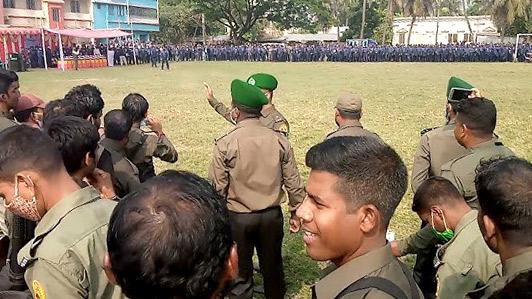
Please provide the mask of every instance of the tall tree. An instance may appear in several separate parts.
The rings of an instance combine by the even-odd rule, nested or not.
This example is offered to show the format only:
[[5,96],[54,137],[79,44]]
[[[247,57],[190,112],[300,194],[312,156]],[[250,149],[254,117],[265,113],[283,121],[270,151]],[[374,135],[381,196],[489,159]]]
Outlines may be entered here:
[[[468,16],[468,12],[466,2],[466,0],[462,0],[462,4],[463,14],[467,24],[470,35],[470,39],[472,37],[473,33],[472,29]],[[508,0],[511,1],[513,0]]]
[[361,39],[364,38],[364,31],[366,19],[366,7],[368,0],[361,0],[363,1],[362,14],[361,29],[359,38]]
[[411,36],[415,22],[418,17],[426,17],[432,14],[433,10],[433,4],[431,0],[405,0],[404,5],[404,12],[407,16],[411,17],[411,21],[407,41],[407,45],[410,45]]
[[532,4],[531,0],[487,0],[481,2],[481,11],[487,12],[491,14],[495,24],[501,32],[501,39],[504,39],[505,34],[518,18],[521,17],[527,20],[531,20],[532,16]]

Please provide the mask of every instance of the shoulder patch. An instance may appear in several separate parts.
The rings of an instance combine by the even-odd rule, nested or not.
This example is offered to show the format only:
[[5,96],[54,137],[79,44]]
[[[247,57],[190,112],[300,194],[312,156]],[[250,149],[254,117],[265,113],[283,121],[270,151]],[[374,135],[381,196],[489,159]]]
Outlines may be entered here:
[[434,127],[432,128],[426,128],[422,130],[421,129],[420,135],[422,136],[431,131],[433,131],[433,130],[438,128],[439,127]]
[[284,122],[282,123],[278,126],[277,126],[275,131],[281,132],[282,133],[286,135],[288,135],[289,131],[289,129],[288,125]]
[[39,281],[35,280],[33,280],[32,285],[32,287],[34,295],[34,299],[46,299],[46,294],[44,289],[41,285]]

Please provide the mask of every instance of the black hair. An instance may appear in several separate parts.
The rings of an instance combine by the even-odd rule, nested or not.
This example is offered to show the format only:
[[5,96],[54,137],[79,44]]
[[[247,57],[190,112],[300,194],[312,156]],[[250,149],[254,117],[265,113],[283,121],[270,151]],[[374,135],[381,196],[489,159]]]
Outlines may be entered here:
[[455,186],[448,180],[442,177],[431,177],[422,183],[414,195],[412,206],[412,210],[417,213],[420,213],[424,211],[428,211],[432,206],[439,204],[448,204],[453,205],[460,202],[465,202],[465,201]]
[[123,110],[115,109],[107,113],[104,118],[104,126],[105,136],[113,140],[122,140],[127,137],[131,129],[132,125],[132,120],[129,114]]
[[475,184],[482,215],[487,215],[495,224],[501,233],[502,237],[509,242],[526,247],[532,246],[532,235],[530,231],[532,224],[532,164],[526,160],[515,157],[502,158],[484,161],[478,166]]
[[495,130],[497,119],[497,111],[494,103],[490,99],[476,97],[471,99],[461,101],[457,106],[455,110],[457,114],[456,120],[464,124],[477,135],[481,137],[486,136],[491,136]]
[[254,108],[239,104],[234,103],[232,104],[240,110],[240,111],[253,117],[260,117],[261,115],[261,113],[262,107],[258,108]]
[[0,94],[7,94],[9,89],[9,88],[13,82],[19,81],[18,75],[13,71],[6,70],[0,69]]
[[87,120],[72,116],[62,116],[57,118],[56,118],[46,125],[44,129],[47,134],[53,139],[61,153],[66,169],[71,175],[82,168],[85,157],[88,152],[91,157],[95,157],[96,151],[100,137],[97,129]]
[[138,190],[128,195],[118,203],[111,216],[107,238],[107,244],[110,257],[112,270],[116,277],[118,283],[127,297],[133,299],[164,299],[177,298],[200,299],[210,298],[220,285],[233,242],[228,213],[224,199],[220,197],[208,181],[194,174],[183,171],[167,171],[149,180]]
[[335,190],[346,198],[349,211],[354,211],[363,204],[372,204],[380,211],[384,225],[387,226],[395,210],[406,191],[407,185],[407,168],[395,150],[376,137],[335,137],[314,146],[309,150],[306,156],[306,165],[313,170],[325,171],[338,176],[339,180]]
[[32,170],[44,174],[49,174],[56,173],[63,168],[63,162],[60,153],[51,138],[39,130],[28,126],[15,126],[4,130],[0,134],[0,171],[0,179],[5,180],[12,180],[18,172],[26,170]]
[[125,97],[122,103],[122,109],[130,114],[133,122],[139,122],[145,117],[147,112],[149,108],[149,104],[145,97],[140,94],[136,93],[131,93]]
[[345,119],[360,120],[361,116],[361,110],[353,111],[346,111],[338,109],[338,111],[341,117]]
[[64,100],[62,105],[65,110],[66,115],[77,116],[86,119],[90,116],[96,117],[101,114],[104,107],[104,103],[103,99],[101,95],[101,91],[95,86],[90,84],[85,84],[73,88],[65,95]]
[[17,121],[20,122],[27,122],[31,116],[31,114],[38,111],[38,109],[37,107],[33,107],[28,109],[16,112],[14,116]]
[[65,116],[66,114],[65,110],[62,105],[63,101],[63,99],[56,99],[58,100],[54,100],[47,103],[44,109],[43,116],[43,126],[45,126],[49,123],[54,119],[58,117]]

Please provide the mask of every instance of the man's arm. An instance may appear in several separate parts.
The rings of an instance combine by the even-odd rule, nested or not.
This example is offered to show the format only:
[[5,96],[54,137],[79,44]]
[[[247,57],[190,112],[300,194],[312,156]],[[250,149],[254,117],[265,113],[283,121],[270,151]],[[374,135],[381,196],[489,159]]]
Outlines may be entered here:
[[394,255],[403,256],[409,254],[417,254],[423,250],[431,247],[437,245],[437,240],[432,232],[432,228],[430,225],[426,225],[425,227],[413,234],[403,239],[393,242],[392,244]]
[[230,109],[223,103],[218,101],[214,96],[213,90],[212,89],[208,84],[204,82],[203,84],[204,84],[207,96],[209,103],[215,110],[215,111],[231,123],[232,123],[232,121],[230,115],[231,109]]
[[282,177],[284,186],[288,194],[289,202],[289,208],[292,213],[295,212],[300,205],[303,201],[306,195],[304,188],[304,185],[299,172],[293,150],[289,142],[286,139],[283,146],[284,150],[283,160],[281,161],[282,171]]
[[158,158],[166,162],[173,163],[177,162],[178,158],[178,153],[171,141],[165,136],[167,135],[160,135],[157,141],[156,149],[155,150],[153,156]]
[[421,137],[420,143],[416,152],[413,163],[412,175],[411,186],[414,193],[416,192],[419,187],[423,182],[429,178],[430,174],[430,148],[427,135],[426,134]]
[[45,260],[39,259],[27,269],[26,280],[33,298],[54,298],[77,299],[89,298],[89,287],[86,275],[80,267],[72,267],[72,264],[64,265],[54,264]]
[[209,178],[218,194],[220,194],[225,200],[227,197],[228,190],[229,184],[229,171],[225,164],[225,152],[221,149],[219,144],[217,143],[214,148],[213,155],[213,160],[210,166],[209,173]]

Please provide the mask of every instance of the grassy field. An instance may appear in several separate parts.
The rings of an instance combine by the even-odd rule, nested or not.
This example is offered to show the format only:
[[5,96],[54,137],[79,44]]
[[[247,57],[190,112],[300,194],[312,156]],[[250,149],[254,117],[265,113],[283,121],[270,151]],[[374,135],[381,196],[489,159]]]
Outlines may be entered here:
[[[215,113],[206,100],[202,81],[210,83],[219,99],[230,103],[229,84],[233,78],[245,79],[253,72],[268,72],[277,76],[280,84],[274,99],[276,106],[290,122],[291,128],[290,140],[295,150],[301,172],[306,177],[309,171],[304,165],[305,152],[313,145],[322,141],[327,133],[335,129],[333,107],[339,93],[345,89],[364,96],[364,115],[362,121],[367,128],[376,132],[396,149],[410,169],[421,129],[441,125],[444,121],[445,90],[448,78],[452,75],[457,75],[471,82],[482,91],[483,95],[495,101],[499,112],[497,132],[507,146],[513,149],[519,156],[532,160],[532,64],[473,64],[391,63],[369,64],[325,63],[239,63],[219,62],[214,63],[173,63],[171,71],[163,71],[145,66],[64,72],[54,71],[35,71],[20,74],[22,92],[33,93],[47,100],[59,99],[73,86],[86,83],[95,84],[102,90],[106,104],[106,110],[120,107],[123,97],[130,92],[139,92],[148,98],[151,104],[150,113],[162,119],[166,134],[174,141],[180,153],[179,161],[176,165],[158,164],[159,169],[173,168],[192,171],[205,176],[210,162],[214,139],[221,136],[230,128],[229,124]],[[319,276],[319,266],[307,258],[300,235],[291,236],[286,236],[285,246],[285,268],[290,298],[308,298],[309,288]],[[410,210],[412,195],[409,191],[398,209],[391,225],[398,237],[411,233],[418,227],[418,219]]]

